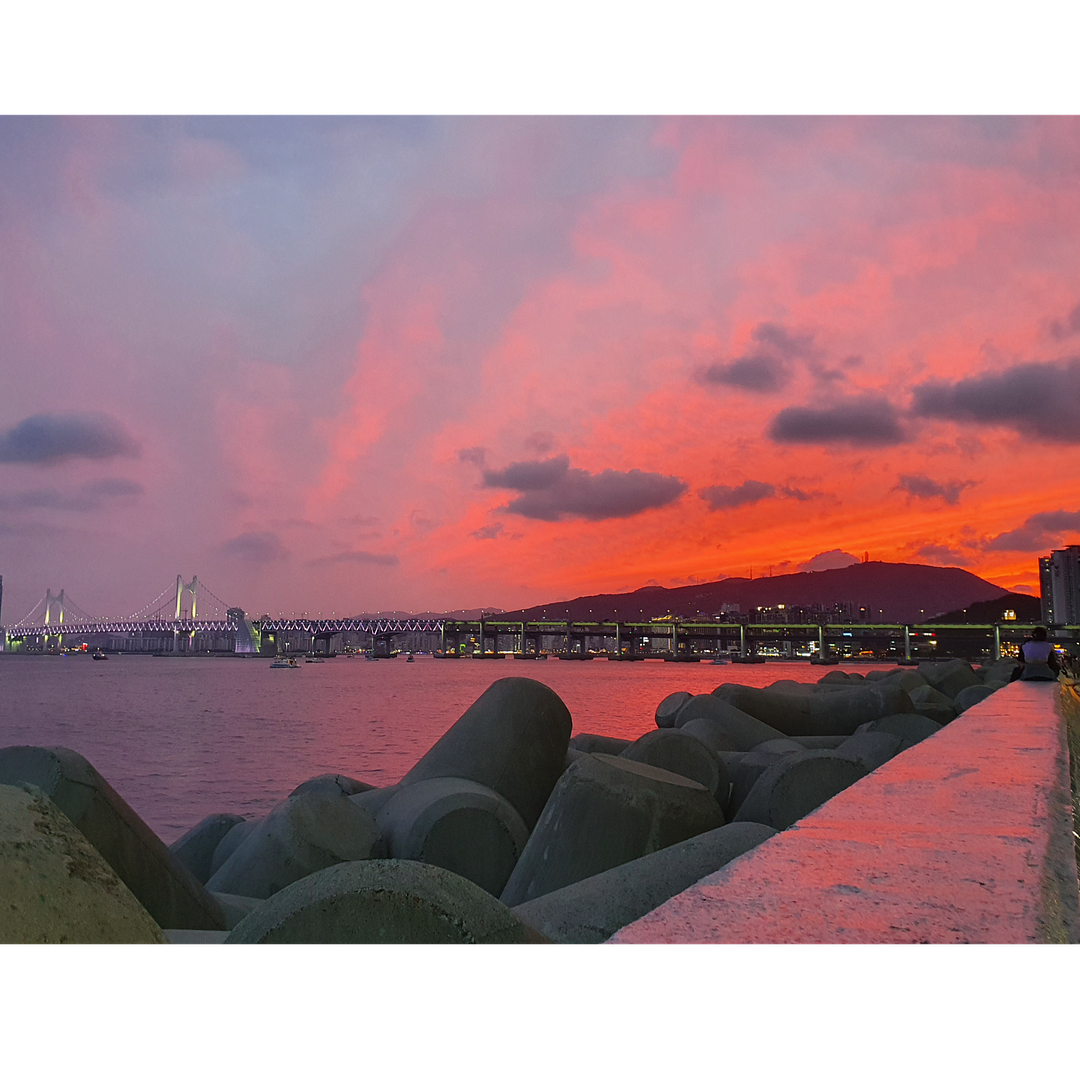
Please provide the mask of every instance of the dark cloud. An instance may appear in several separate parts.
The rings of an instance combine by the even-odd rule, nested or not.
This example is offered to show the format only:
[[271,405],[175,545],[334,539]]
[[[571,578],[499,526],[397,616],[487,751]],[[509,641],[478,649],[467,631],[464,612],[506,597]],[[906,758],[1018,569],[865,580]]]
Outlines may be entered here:
[[768,322],[758,324],[752,332],[752,338],[763,346],[771,348],[775,355],[787,360],[817,358],[822,354],[814,345],[812,334],[793,334],[780,324]]
[[255,564],[264,564],[284,558],[286,553],[279,537],[273,532],[249,531],[227,541],[223,546],[224,553],[229,557]]
[[984,544],[984,550],[1015,551],[1046,551],[1061,546],[1064,534],[1080,532],[1080,511],[1074,512],[1059,510],[1038,513],[1029,517],[1020,527],[1000,534]]
[[52,464],[68,458],[105,459],[118,456],[136,456],[139,448],[116,419],[100,413],[58,413],[32,415],[0,434],[0,462],[23,464]]
[[495,539],[503,532],[503,525],[500,523],[495,523],[473,531],[470,535],[475,538],[482,540],[489,539]]
[[367,564],[389,566],[399,565],[399,559],[397,555],[392,553],[374,553],[362,550],[344,552],[329,556],[325,556],[309,561],[308,566],[319,566],[349,564]]
[[801,489],[787,486],[782,486],[778,490],[783,497],[794,499],[801,502],[808,501],[816,496],[820,496],[822,492],[807,492]]
[[39,489],[23,491],[7,495],[0,495],[0,511],[18,511],[38,509],[51,509],[68,511],[89,512],[101,509],[109,499],[141,495],[144,489],[139,483],[119,478],[108,478],[82,485],[70,492],[63,492],[52,489]]
[[457,453],[459,461],[472,464],[480,468],[484,467],[486,456],[486,451],[484,447],[478,446],[459,449]]
[[1080,333],[1080,303],[1069,312],[1063,320],[1053,320],[1050,325],[1050,333],[1056,339],[1060,340]]
[[1022,435],[1052,442],[1080,444],[1080,358],[1072,358],[1064,361],[1020,364],[1004,370],[951,382],[933,380],[914,386],[912,412],[918,416],[1010,427]]
[[918,549],[915,553],[916,557],[923,558],[938,563],[942,563],[952,566],[970,566],[973,562],[955,549],[943,545],[927,544]]
[[702,382],[726,385],[759,393],[771,393],[783,388],[791,379],[790,365],[793,361],[802,360],[816,362],[822,354],[814,345],[812,335],[793,333],[780,324],[764,321],[755,327],[751,336],[757,347],[745,355],[729,361],[711,364],[701,375]]
[[927,500],[940,498],[949,505],[957,505],[960,493],[965,489],[977,485],[975,480],[951,480],[941,484],[926,476],[901,474],[897,486],[893,490],[904,490],[912,498]]
[[569,470],[569,457],[564,454],[544,460],[514,463],[499,471],[485,471],[484,476],[484,485],[488,487],[501,488],[508,488],[520,491],[544,490],[561,480]]
[[732,386],[761,393],[767,393],[779,390],[789,381],[788,366],[781,361],[767,356],[748,356],[731,362],[713,364],[704,371],[702,377],[705,382]]
[[628,517],[649,509],[668,505],[684,493],[689,486],[677,477],[645,472],[636,469],[625,472],[609,469],[597,474],[578,468],[570,468],[568,456],[561,455],[541,461],[513,463],[504,470],[484,473],[484,486],[513,489],[524,493],[504,507],[507,511],[538,520],[554,521],[569,517],[596,520]]
[[906,440],[894,407],[887,399],[874,395],[864,395],[843,400],[836,404],[817,408],[793,406],[781,410],[772,421],[768,434],[774,442],[820,444],[847,443],[860,446],[882,446],[895,445]]
[[818,571],[841,568],[858,563],[860,561],[858,557],[838,549],[832,549],[817,555],[798,566],[799,571]]
[[776,492],[775,486],[771,484],[752,480],[748,480],[737,486],[715,485],[701,489],[698,493],[703,500],[708,503],[711,510],[716,511],[750,505],[774,496]]

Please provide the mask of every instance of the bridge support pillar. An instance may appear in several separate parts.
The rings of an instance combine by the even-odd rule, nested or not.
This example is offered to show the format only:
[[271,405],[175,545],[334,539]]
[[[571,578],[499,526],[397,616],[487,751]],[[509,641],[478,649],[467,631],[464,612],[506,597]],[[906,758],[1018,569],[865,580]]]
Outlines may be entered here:
[[910,625],[905,624],[904,629],[904,654],[905,660],[911,660]]

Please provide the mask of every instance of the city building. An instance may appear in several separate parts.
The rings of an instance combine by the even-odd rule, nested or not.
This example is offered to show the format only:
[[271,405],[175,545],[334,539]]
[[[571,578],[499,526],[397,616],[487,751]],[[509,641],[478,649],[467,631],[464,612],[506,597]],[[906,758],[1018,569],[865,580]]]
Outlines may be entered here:
[[1052,551],[1050,555],[1039,559],[1040,582],[1043,620],[1048,624],[1073,625],[1080,623],[1080,545],[1071,545],[1061,550]]

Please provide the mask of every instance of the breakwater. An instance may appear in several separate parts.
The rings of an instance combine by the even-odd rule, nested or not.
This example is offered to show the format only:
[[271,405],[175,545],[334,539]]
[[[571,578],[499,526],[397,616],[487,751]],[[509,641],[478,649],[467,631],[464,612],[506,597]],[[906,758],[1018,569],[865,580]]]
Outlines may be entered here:
[[[983,710],[1009,674],[1003,666],[978,669],[956,662],[858,675],[833,670],[815,685],[782,680],[765,689],[726,683],[707,694],[676,691],[656,704],[655,730],[633,741],[573,730],[570,712],[552,689],[527,677],[496,680],[397,783],[381,786],[337,773],[314,777],[258,818],[213,813],[166,848],[87,760],[72,752],[21,746],[0,751],[4,831],[22,836],[49,832],[49,850],[1,847],[3,859],[40,857],[39,873],[61,877],[65,848],[79,839],[54,827],[59,812],[86,842],[77,856],[117,893],[129,894],[169,941],[601,941],[616,935],[722,867],[742,868],[797,832],[818,807],[861,788],[917,749],[927,754],[972,708]],[[96,939],[89,928],[63,930],[62,907],[38,925],[32,905],[0,932],[5,940],[43,940],[51,933],[72,940],[154,940],[152,931],[118,915],[112,924],[104,903]]]

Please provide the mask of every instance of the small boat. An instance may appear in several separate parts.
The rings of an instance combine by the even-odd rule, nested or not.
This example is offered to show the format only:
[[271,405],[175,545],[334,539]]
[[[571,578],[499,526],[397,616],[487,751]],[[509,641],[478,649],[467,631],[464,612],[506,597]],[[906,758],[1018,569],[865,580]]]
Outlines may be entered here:
[[92,659],[96,661],[101,660],[107,660],[108,656],[100,649],[97,649],[92,655]]
[[299,667],[299,666],[295,658],[289,658],[287,659],[278,659],[273,661],[270,666],[273,669],[285,669],[290,668],[294,669]]
[[730,659],[725,656],[715,655],[711,661],[712,665],[722,665],[730,663]]
[[413,654],[407,654],[406,663],[414,663],[415,661]]

